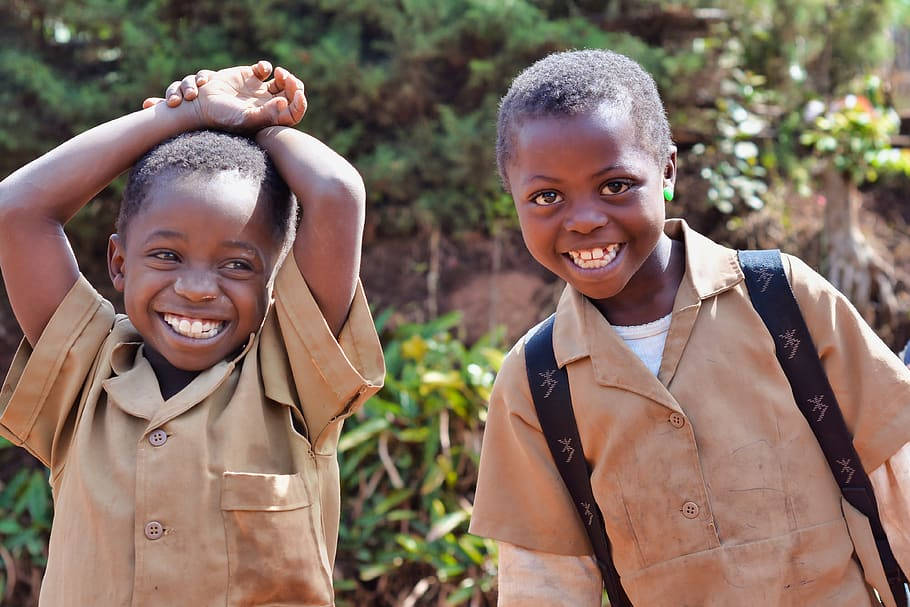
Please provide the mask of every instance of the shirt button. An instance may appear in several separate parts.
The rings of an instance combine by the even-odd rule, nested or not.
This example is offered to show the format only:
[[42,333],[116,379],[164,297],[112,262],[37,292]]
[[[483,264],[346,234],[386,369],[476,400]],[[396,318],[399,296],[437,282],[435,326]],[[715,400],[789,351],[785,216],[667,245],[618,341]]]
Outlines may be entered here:
[[161,429],[156,429],[148,435],[148,440],[150,444],[156,447],[162,446],[167,442],[168,436],[166,432]]
[[152,540],[156,540],[160,538],[163,534],[164,529],[161,523],[156,521],[151,521],[145,525],[144,532],[147,539]]
[[676,428],[682,428],[685,424],[685,419],[683,415],[677,412],[672,412],[669,416],[668,420],[670,424]]
[[681,511],[684,517],[689,519],[693,519],[697,517],[699,512],[699,506],[695,503],[690,501],[683,504]]

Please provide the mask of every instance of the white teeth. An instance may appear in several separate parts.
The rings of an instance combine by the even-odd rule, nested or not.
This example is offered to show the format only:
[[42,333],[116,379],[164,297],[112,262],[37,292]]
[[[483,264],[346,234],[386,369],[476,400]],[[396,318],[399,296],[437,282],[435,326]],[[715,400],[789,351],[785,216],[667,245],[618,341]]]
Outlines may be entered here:
[[223,321],[218,321],[199,319],[187,318],[168,313],[163,315],[164,320],[174,331],[183,336],[198,339],[205,339],[213,337],[221,331],[225,324]]
[[596,247],[589,249],[571,250],[568,252],[573,262],[579,267],[586,269],[602,268],[606,266],[615,259],[620,247],[620,244],[610,244],[604,248],[600,247]]

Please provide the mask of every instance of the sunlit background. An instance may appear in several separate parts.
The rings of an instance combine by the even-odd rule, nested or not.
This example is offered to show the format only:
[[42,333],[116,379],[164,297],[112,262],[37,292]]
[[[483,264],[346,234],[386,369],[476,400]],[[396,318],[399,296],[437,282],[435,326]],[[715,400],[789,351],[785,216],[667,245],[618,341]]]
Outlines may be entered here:
[[[148,1],[86,0],[81,2],[6,0],[0,3],[0,178],[87,127],[139,108],[141,101],[187,73],[268,59],[305,80],[310,109],[299,127],[326,141],[362,171],[369,195],[362,275],[384,342],[389,373],[386,386],[347,427],[340,444],[343,508],[336,583],[339,606],[495,605],[495,548],[491,542],[466,535],[487,397],[505,348],[553,308],[561,286],[528,257],[509,200],[499,185],[492,152],[497,103],[516,72],[549,52],[572,48],[609,48],[632,56],[656,77],[680,148],[678,186],[670,211],[716,239],[735,247],[779,247],[804,258],[841,288],[896,352],[910,336],[910,203],[910,0],[843,2],[835,0],[734,0],[712,2],[469,0]],[[35,460],[4,442],[0,451],[0,603],[23,607],[36,605],[52,512],[46,473]],[[68,231],[85,275],[114,301],[103,259],[123,182],[117,181],[71,221]],[[0,289],[0,373],[6,370],[21,334]]]

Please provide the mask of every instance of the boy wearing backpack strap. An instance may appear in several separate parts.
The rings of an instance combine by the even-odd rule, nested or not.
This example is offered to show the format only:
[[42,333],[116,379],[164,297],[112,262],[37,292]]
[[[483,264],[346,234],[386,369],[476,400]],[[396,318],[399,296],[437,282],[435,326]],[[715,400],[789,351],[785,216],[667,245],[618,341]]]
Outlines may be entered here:
[[[865,607],[878,604],[872,586],[894,605],[888,588],[878,580],[879,558],[867,521],[845,501],[775,355],[774,342],[751,303],[736,253],[694,232],[681,220],[665,220],[664,201],[673,195],[677,159],[663,107],[652,79],[635,62],[607,50],[552,54],[516,78],[500,109],[497,157],[504,182],[514,198],[525,242],[535,259],[569,283],[557,307],[552,339],[557,365],[567,370],[571,395],[597,506],[602,514],[622,585],[633,605],[665,607],[717,605]],[[500,605],[600,605],[601,581],[584,528],[547,447],[531,397],[521,340],[510,352],[497,379],[488,415],[471,531],[500,541]],[[869,472],[892,549],[905,571],[910,560],[910,373],[833,287],[796,258],[784,256],[784,266],[865,469]],[[582,451],[566,443],[566,458]],[[542,374],[540,384],[554,381],[555,375]]]

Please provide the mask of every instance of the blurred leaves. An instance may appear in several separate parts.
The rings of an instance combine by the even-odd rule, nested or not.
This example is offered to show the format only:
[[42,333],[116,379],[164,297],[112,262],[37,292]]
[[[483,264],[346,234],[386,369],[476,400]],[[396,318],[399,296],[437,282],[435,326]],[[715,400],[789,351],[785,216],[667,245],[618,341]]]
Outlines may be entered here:
[[[82,130],[138,108],[146,96],[159,95],[171,81],[204,67],[217,68],[267,58],[296,72],[306,83],[310,107],[301,127],[324,140],[357,166],[366,178],[371,214],[380,234],[403,235],[437,226],[449,230],[486,230],[513,214],[510,199],[504,198],[494,168],[493,144],[498,101],[517,71],[551,51],[582,47],[608,47],[636,58],[660,79],[681,70],[686,54],[670,54],[624,32],[606,32],[583,15],[559,15],[559,8],[532,1],[448,0],[444,2],[305,0],[297,3],[251,0],[184,2],[161,0],[137,3],[126,0],[93,0],[79,4],[47,0],[13,0],[0,6],[0,82],[0,104],[6,109],[0,119],[0,177]],[[99,224],[92,235],[104,240],[111,226]],[[115,192],[104,196],[111,206]]]
[[818,100],[809,101],[804,110],[804,117],[809,127],[800,135],[799,142],[811,149],[813,159],[822,162],[829,162],[854,185],[877,181],[880,173],[899,173],[910,177],[910,162],[906,151],[893,149],[890,138],[898,132],[900,122],[896,112],[885,105],[881,80],[875,76],[866,79],[864,89],[860,94],[850,94],[827,105]]
[[[0,490],[0,573],[0,599],[4,605],[12,595],[13,587],[17,578],[30,577],[33,569],[43,569],[47,561],[47,538],[51,527],[52,513],[51,493],[46,470],[35,466],[27,466],[16,471]],[[17,450],[6,439],[0,438],[0,461],[8,463]],[[32,592],[36,596],[38,588],[32,588]]]
[[426,585],[415,605],[436,605],[442,597],[449,606],[486,596],[491,606],[495,575],[495,542],[467,535],[482,431],[490,388],[504,356],[498,345],[502,335],[487,336],[468,348],[451,333],[460,318],[452,313],[425,324],[404,324],[385,335],[386,383],[379,395],[370,400],[356,417],[348,421],[339,446],[342,484],[343,521],[339,547],[340,567],[354,569],[358,585],[343,584],[337,588],[339,604],[360,605],[371,583],[384,576],[374,590],[380,597],[370,604],[397,605]]

